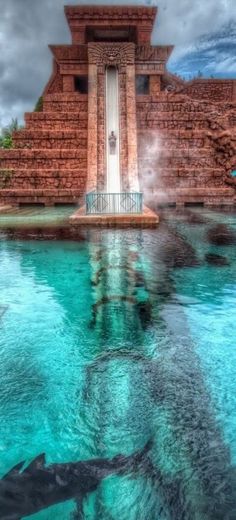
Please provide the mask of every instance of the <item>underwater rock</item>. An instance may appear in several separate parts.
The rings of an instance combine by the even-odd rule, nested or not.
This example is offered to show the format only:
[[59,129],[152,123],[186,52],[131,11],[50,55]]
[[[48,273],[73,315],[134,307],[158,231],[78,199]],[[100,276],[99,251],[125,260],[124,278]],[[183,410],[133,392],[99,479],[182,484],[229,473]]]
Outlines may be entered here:
[[199,265],[200,263],[195,253],[194,248],[179,235],[177,234],[173,234],[170,241],[165,244],[164,251],[164,260],[167,267],[172,268],[194,267]]
[[212,244],[221,246],[222,245],[231,245],[236,244],[236,233],[226,225],[224,224],[218,224],[208,230],[207,235],[208,241]]
[[225,266],[230,264],[230,263],[226,257],[213,253],[209,253],[205,255],[205,259],[208,264],[216,266]]
[[199,225],[206,224],[207,220],[207,219],[196,213],[189,211],[186,212],[187,220],[188,224],[195,224]]

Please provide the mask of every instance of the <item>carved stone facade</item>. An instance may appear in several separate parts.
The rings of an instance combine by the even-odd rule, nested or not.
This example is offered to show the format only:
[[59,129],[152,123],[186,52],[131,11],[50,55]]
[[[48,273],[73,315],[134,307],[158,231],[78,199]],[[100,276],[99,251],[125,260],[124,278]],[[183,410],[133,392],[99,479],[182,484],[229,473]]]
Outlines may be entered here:
[[[74,6],[64,8],[72,36],[72,45],[50,45],[54,61],[52,75],[43,93],[43,111],[25,115],[26,128],[14,134],[14,150],[0,150],[0,169],[11,171],[0,191],[0,201],[16,204],[20,202],[42,202],[46,204],[77,202],[90,189],[104,190],[106,171],[106,121],[105,78],[107,67],[116,67],[119,81],[120,161],[121,184],[124,191],[137,189],[137,178],[145,195],[146,202],[154,206],[158,203],[176,203],[233,204],[236,197],[236,180],[231,174],[236,168],[235,140],[236,136],[236,80],[196,79],[188,83],[167,71],[166,64],[173,46],[151,46],[150,40],[157,9],[152,7]],[[141,83],[144,91],[139,91]]]
[[[89,97],[88,120],[88,172],[87,191],[94,189],[101,190],[105,189],[106,166],[105,125],[105,73],[106,67],[111,66],[117,67],[119,78],[120,133],[121,134],[120,155],[122,190],[132,189],[134,185],[134,179],[138,176],[137,167],[137,140],[136,117],[135,88],[135,44],[126,42],[124,43],[88,43],[88,50],[89,76]],[[132,146],[130,146],[130,137],[132,140]]]
[[114,43],[110,44],[104,43],[89,43],[88,46],[89,59],[89,63],[94,64],[98,66],[105,66],[114,65],[118,66],[120,65],[125,66],[129,64],[134,64],[135,54],[135,45],[132,43]]

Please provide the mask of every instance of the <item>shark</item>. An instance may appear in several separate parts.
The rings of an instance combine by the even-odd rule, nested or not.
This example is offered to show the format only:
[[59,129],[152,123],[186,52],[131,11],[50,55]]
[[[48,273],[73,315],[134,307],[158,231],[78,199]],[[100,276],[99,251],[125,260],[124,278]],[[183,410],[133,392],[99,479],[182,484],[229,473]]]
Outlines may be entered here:
[[152,441],[148,441],[142,450],[131,455],[126,456],[121,454],[109,459],[97,458],[76,462],[46,464],[45,454],[41,454],[34,459],[29,465],[25,467],[25,461],[20,462],[9,471],[0,481],[0,516],[1,520],[19,520],[49,507],[68,500],[74,499],[77,504],[84,499],[87,494],[96,490],[102,480],[111,475],[116,474],[120,475],[136,473],[139,469],[146,457],[152,446]]

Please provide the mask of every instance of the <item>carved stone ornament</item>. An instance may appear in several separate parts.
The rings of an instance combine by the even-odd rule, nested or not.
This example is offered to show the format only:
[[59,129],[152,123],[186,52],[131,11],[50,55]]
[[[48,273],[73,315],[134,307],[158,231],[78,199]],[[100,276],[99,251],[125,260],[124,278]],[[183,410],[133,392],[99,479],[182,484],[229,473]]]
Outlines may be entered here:
[[121,65],[132,64],[134,63],[135,49],[135,45],[132,43],[114,43],[110,44],[104,43],[88,43],[89,55],[89,63],[99,65]]
[[170,84],[166,86],[165,91],[168,92],[172,92],[176,90],[176,87],[172,84]]

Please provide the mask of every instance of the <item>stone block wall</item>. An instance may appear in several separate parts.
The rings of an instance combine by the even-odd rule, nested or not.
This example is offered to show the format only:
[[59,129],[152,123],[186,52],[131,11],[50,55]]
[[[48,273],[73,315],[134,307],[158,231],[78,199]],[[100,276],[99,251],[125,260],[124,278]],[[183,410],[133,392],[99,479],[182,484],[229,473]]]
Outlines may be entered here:
[[236,81],[231,79],[228,80],[224,79],[206,79],[200,78],[192,81],[184,85],[180,90],[180,92],[186,94],[194,99],[204,100],[208,100],[212,103],[215,102],[215,103],[228,101],[232,101],[236,102]]
[[207,204],[233,203],[235,199],[236,185],[231,176],[231,171],[236,168],[236,137],[235,104],[226,98],[220,103],[206,101],[203,95],[201,101],[197,99],[192,99],[189,95],[171,92],[162,92],[157,96],[137,96],[138,153],[138,163],[141,188],[144,192],[147,203],[172,203],[199,202]]
[[[15,204],[26,202],[51,204],[58,203],[75,202],[91,189],[103,190],[106,185],[106,127],[105,73],[107,66],[116,66],[119,74],[120,132],[120,165],[122,190],[138,190],[137,173],[137,162],[141,190],[143,190],[147,204],[168,203],[202,202],[206,204],[231,203],[235,201],[236,179],[231,176],[231,171],[236,169],[236,81],[231,80],[199,79],[187,82],[167,72],[166,63],[172,51],[172,46],[152,46],[150,42],[152,29],[157,12],[156,8],[136,6],[72,6],[65,10],[72,37],[72,45],[50,45],[53,56],[53,72],[43,94],[43,111],[25,114],[25,129],[14,133],[14,148],[10,150],[0,150],[0,201]],[[135,76],[148,75],[149,95],[142,96],[135,93]],[[88,94],[79,93],[78,79],[87,78],[86,88],[79,90]]]
[[43,111],[25,114],[25,128],[14,133],[14,148],[10,150],[0,150],[0,193],[1,201],[16,204],[20,203],[37,202],[47,204],[77,202],[79,198],[83,196],[86,188],[87,172],[87,137],[88,103],[87,95],[76,93],[57,93],[44,95]]

